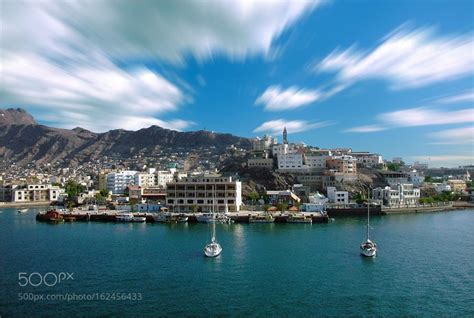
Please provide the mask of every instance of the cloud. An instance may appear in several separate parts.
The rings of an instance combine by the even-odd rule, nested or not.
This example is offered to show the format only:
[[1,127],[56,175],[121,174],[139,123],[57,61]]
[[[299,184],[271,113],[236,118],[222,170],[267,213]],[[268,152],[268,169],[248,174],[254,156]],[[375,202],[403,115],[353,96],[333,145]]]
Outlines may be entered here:
[[[30,3],[7,3],[3,5],[9,36],[6,40],[16,46],[41,46],[45,40],[50,47],[64,41],[74,47],[73,39],[86,39],[99,49],[116,58],[144,58],[155,57],[173,62],[181,62],[190,55],[200,59],[212,58],[216,54],[238,59],[249,55],[270,54],[274,40],[280,36],[282,32],[323,2],[319,0],[307,1],[217,1],[193,1],[189,0],[173,1],[161,1],[145,0],[137,2],[131,2],[127,0],[80,0],[72,2],[57,1]],[[45,22],[39,29],[37,22]],[[21,22],[16,29],[15,21]],[[17,35],[28,36],[23,39]]]
[[461,165],[474,165],[474,156],[471,154],[464,155],[463,153],[459,155],[426,155],[412,156],[413,160],[419,161],[421,162],[425,162],[429,164],[429,166],[442,167],[457,167]]
[[387,128],[379,125],[364,125],[366,126],[361,126],[355,127],[345,130],[345,132],[351,132],[362,133],[373,132],[382,131],[386,129]]
[[467,123],[474,123],[474,109],[464,109],[453,111],[448,111],[425,107],[407,109],[384,113],[377,116],[377,118],[380,123],[372,125],[354,127],[345,131],[363,133],[379,131],[393,128],[402,127],[437,125],[441,125]]
[[399,127],[434,125],[455,124],[459,123],[474,122],[474,109],[465,109],[454,111],[447,111],[424,107],[417,108],[414,108],[385,113],[378,116],[378,119],[389,125]]
[[466,102],[474,102],[474,90],[469,90],[460,94],[443,98],[440,99],[436,102],[443,104],[461,103]]
[[430,136],[438,141],[433,144],[468,144],[472,145],[474,141],[474,125],[469,127],[457,128],[453,129],[449,129],[437,132],[430,135]]
[[163,120],[171,112],[175,112],[191,100],[189,86],[171,74],[172,81],[153,69],[144,66],[143,61],[153,61],[160,63],[181,64],[189,56],[204,61],[220,54],[231,59],[243,59],[251,55],[267,55],[271,53],[273,41],[290,26],[321,3],[317,1],[244,2],[240,1],[157,1],[145,0],[133,3],[127,0],[75,1],[6,2],[2,3],[0,32],[2,57],[0,68],[2,83],[0,88],[1,106],[12,106],[33,107],[40,110],[41,116],[62,127],[79,126],[96,131],[118,128],[138,129],[153,124],[175,129],[185,129],[193,123],[182,119]]
[[266,132],[275,135],[281,133],[285,126],[289,134],[294,133],[301,132],[333,125],[334,123],[333,121],[315,122],[312,123],[304,120],[294,120],[290,121],[283,119],[276,119],[278,120],[273,120],[265,122],[258,127],[253,130],[254,133]]
[[315,66],[315,71],[336,73],[335,83],[344,83],[348,85],[358,81],[370,79],[383,79],[390,83],[393,89],[413,88],[450,81],[474,74],[474,38],[472,34],[440,36],[436,34],[432,28],[411,28],[407,25],[403,25],[385,37],[377,47],[372,50],[358,50],[355,45],[345,50],[335,50]]
[[59,64],[44,57],[33,53],[16,54],[6,53],[3,58],[2,69],[2,85],[0,92],[4,104],[35,107],[50,114],[49,119],[58,126],[66,128],[79,126],[95,131],[103,131],[116,128],[137,129],[146,127],[152,124],[179,130],[186,128],[192,123],[181,120],[164,121],[157,119],[154,115],[167,113],[178,109],[178,105],[183,104],[187,98],[181,89],[152,70],[143,67],[126,71],[105,60],[99,64],[90,64],[77,61],[72,64]]
[[310,90],[300,89],[294,86],[284,90],[278,86],[271,86],[260,96],[259,96],[255,102],[256,105],[262,104],[265,105],[265,109],[271,111],[278,111],[298,108],[311,103],[319,99],[321,95],[318,91],[314,90]]

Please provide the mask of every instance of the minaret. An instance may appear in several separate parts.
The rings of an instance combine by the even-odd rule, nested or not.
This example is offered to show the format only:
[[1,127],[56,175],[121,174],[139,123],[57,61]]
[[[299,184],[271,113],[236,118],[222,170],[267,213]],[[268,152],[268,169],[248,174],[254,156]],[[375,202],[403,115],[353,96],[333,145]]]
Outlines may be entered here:
[[288,144],[287,134],[287,130],[285,126],[284,128],[283,133],[283,142],[284,144]]

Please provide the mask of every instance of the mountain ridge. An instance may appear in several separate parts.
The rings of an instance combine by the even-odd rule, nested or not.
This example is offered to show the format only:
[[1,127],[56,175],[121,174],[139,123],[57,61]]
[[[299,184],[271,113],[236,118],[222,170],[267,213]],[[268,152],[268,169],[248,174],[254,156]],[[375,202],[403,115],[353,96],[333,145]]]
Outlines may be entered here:
[[163,128],[156,125],[134,131],[119,129],[112,130],[102,133],[96,133],[80,127],[69,129],[57,128],[38,124],[30,114],[21,108],[15,109],[0,109],[0,114],[5,114],[0,122],[0,157],[21,166],[34,162],[38,164],[45,163],[58,163],[62,166],[74,166],[91,160],[99,160],[103,157],[131,158],[139,153],[148,156],[159,156],[164,149],[181,149],[185,152],[191,152],[200,155],[213,146],[216,154],[224,152],[227,147],[234,145],[246,149],[250,149],[250,139],[236,136],[226,133],[217,133],[201,130],[197,131],[183,132]]

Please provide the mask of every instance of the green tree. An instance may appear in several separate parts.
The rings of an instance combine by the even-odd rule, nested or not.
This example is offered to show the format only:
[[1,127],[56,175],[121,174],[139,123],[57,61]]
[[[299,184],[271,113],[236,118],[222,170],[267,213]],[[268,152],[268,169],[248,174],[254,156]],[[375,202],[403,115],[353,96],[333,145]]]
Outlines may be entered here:
[[400,164],[389,162],[391,163],[387,163],[387,166],[388,170],[395,171],[399,171],[402,165]]
[[288,208],[288,204],[285,202],[280,203],[278,204],[278,208],[281,212],[285,212]]
[[433,180],[432,176],[425,176],[424,181],[424,182],[431,183],[433,182]]
[[86,187],[74,181],[70,180],[68,182],[67,180],[65,187],[65,191],[68,195],[69,199],[70,198],[74,197],[83,192],[86,190]]

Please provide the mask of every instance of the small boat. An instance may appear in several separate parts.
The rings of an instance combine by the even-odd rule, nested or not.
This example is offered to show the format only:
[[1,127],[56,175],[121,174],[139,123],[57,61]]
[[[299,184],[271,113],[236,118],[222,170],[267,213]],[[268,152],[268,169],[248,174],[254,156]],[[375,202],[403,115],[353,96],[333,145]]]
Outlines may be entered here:
[[155,222],[164,223],[169,223],[170,221],[170,213],[161,212],[153,215],[153,218]]
[[177,223],[186,223],[188,220],[188,216],[184,214],[181,214],[177,216]]
[[204,253],[206,257],[216,257],[220,255],[222,251],[222,247],[217,243],[214,237],[211,239],[211,243],[207,244],[204,249]]
[[260,215],[251,215],[249,218],[249,223],[274,223],[274,218],[271,214],[267,213],[266,214]]
[[201,214],[196,216],[197,221],[203,223],[208,223],[215,222],[216,220],[216,219],[213,214],[214,213],[203,213]]
[[26,208],[22,209],[20,209],[19,208],[18,213],[25,213],[29,210]]
[[211,242],[204,247],[204,255],[207,257],[216,257],[220,255],[222,251],[222,248],[216,239],[216,217],[214,207],[214,194],[213,197],[212,213],[210,213],[212,222],[208,222],[212,224],[212,231]]
[[123,222],[146,222],[146,217],[142,216],[134,216],[133,213],[124,213],[116,215],[116,221]]
[[304,215],[290,214],[287,219],[287,223],[302,223],[311,224],[312,222],[312,217],[310,216]]
[[368,191],[369,195],[368,194],[367,215],[367,226],[366,239],[360,246],[360,252],[362,256],[369,257],[375,257],[377,252],[377,247],[376,243],[371,241],[369,237],[370,237],[370,191]]
[[67,222],[74,222],[76,221],[76,217],[70,216],[66,216],[65,218],[64,216],[64,221]]

